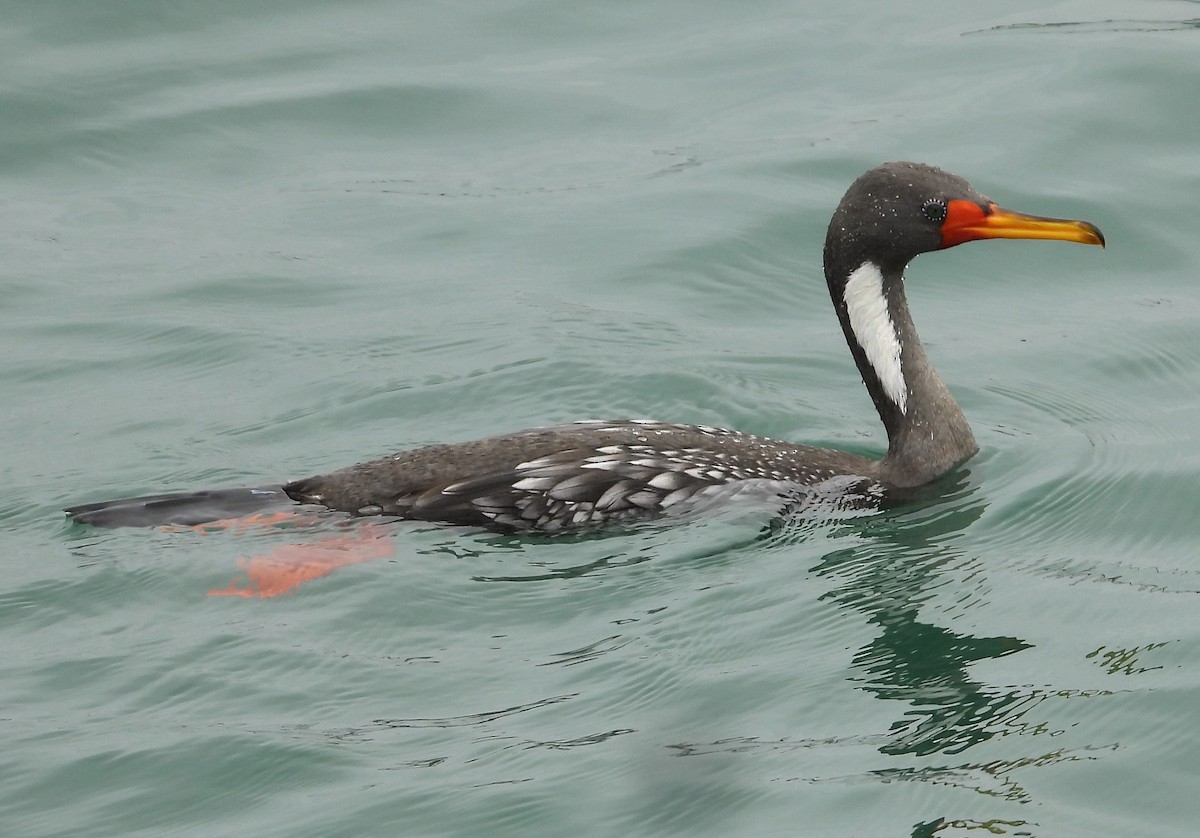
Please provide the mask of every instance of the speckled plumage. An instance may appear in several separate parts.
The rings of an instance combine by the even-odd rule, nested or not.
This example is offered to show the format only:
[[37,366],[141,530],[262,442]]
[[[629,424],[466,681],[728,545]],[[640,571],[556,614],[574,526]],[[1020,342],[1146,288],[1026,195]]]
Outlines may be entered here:
[[296,500],[354,512],[489,526],[507,530],[548,532],[604,526],[689,508],[728,484],[755,480],[763,493],[816,484],[849,471],[869,473],[875,461],[843,452],[787,443],[724,429],[638,420],[586,420],[566,425],[536,429],[470,442],[421,448],[284,485],[284,490]]

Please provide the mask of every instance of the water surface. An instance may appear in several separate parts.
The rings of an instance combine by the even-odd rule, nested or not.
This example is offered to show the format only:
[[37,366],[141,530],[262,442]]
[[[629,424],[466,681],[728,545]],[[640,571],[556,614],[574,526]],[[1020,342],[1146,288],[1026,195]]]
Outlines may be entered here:
[[[13,6],[0,18],[0,215],[4,241],[0,359],[3,528],[2,824],[13,835],[978,835],[1192,835],[1199,810],[1197,481],[1200,476],[1200,296],[1196,293],[1200,40],[1196,2],[833,4],[624,3],[257,3],[182,6],[124,2]],[[271,600],[205,596],[240,576],[239,560],[318,536],[271,529],[232,533],[99,532],[64,524],[61,506],[118,495],[300,477],[405,447],[593,416],[650,416],[881,452],[883,435],[832,316],[818,258],[828,215],[853,177],[884,159],[916,159],[953,169],[1006,207],[1097,222],[1109,250],[1030,242],[981,242],[914,262],[909,297],[928,350],[973,422],[982,451],[938,498],[887,513],[820,513],[786,521],[720,520],[597,539],[523,540],[422,524],[390,528],[391,559],[354,564]]]

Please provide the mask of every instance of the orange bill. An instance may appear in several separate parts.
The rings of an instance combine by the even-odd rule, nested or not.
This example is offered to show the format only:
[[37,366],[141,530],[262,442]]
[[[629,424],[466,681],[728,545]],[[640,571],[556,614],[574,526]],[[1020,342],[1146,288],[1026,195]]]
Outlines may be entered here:
[[1106,241],[1100,230],[1091,222],[1028,215],[1003,209],[991,202],[984,206],[966,200],[950,200],[947,205],[947,215],[941,226],[943,249],[969,241],[994,238],[1057,240],[1104,246]]

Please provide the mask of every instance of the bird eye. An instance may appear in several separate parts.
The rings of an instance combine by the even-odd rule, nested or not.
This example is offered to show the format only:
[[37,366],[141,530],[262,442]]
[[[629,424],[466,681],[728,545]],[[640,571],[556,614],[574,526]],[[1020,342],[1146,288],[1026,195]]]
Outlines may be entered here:
[[947,208],[945,202],[939,199],[929,199],[923,204],[922,211],[926,218],[935,222],[942,222],[947,216]]

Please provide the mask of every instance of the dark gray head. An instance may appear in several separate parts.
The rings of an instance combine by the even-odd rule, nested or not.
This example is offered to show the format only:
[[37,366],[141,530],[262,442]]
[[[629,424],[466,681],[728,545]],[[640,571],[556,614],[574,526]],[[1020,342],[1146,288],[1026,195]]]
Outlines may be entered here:
[[893,162],[883,164],[863,174],[849,187],[831,220],[826,242],[825,260],[827,268],[840,267],[843,276],[867,260],[886,270],[900,271],[915,255],[943,248],[941,224],[946,220],[948,203],[953,200],[968,201],[983,209],[991,202],[976,192],[964,178],[922,163]]
[[982,238],[1030,238],[1057,239],[1104,245],[1099,229],[1089,223],[1031,216],[1003,210],[959,176],[926,164],[890,161],[864,173],[849,187],[831,220],[825,246],[826,277],[833,283],[869,260],[887,275],[899,275],[907,263],[919,254]]

